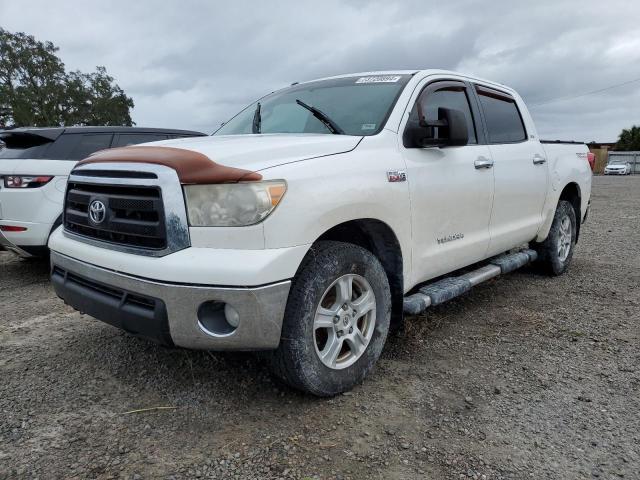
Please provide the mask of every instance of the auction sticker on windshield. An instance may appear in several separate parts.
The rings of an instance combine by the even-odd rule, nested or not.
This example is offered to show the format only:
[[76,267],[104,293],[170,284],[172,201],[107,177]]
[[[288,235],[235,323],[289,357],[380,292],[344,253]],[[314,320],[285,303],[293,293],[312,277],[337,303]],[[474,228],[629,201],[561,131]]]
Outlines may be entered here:
[[355,84],[376,83],[394,83],[400,80],[403,77],[396,75],[386,75],[382,76],[375,76],[361,77],[356,80]]

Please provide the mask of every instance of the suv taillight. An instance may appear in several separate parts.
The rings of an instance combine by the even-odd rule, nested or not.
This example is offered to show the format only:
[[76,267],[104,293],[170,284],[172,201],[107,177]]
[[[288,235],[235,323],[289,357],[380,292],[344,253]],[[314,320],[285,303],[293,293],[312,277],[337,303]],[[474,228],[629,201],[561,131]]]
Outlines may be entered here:
[[590,152],[588,153],[587,154],[587,160],[589,164],[592,171],[593,172],[595,168],[595,154],[591,152]]
[[53,179],[53,176],[28,176],[15,175],[11,176],[4,176],[4,184],[5,188],[37,188],[41,187],[46,184]]

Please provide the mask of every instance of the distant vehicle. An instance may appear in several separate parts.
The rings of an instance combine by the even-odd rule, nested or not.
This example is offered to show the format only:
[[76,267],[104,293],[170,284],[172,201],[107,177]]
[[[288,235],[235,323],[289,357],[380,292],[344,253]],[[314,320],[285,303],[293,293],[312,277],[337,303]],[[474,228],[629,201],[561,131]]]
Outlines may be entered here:
[[403,313],[414,315],[470,290],[473,286],[537,260],[552,276],[567,271],[590,203],[592,175],[585,143],[540,140],[531,116],[518,93],[503,85],[452,72],[428,70],[352,74],[296,84],[268,95],[246,108],[211,136],[103,151],[78,164],[69,177],[63,225],[51,235],[51,277],[57,294],[72,307],[131,333],[180,347],[210,350],[272,350],[265,356],[276,375],[294,387],[321,396],[338,395],[362,381],[381,354],[390,326],[400,326]]
[[6,144],[0,150],[0,246],[23,257],[46,256],[49,234],[62,223],[62,208],[68,175],[78,161],[99,150],[155,141],[206,135],[200,132],[182,130],[127,127],[62,127],[58,128],[19,128],[0,131],[0,142]]
[[604,175],[630,175],[632,172],[632,168],[630,163],[623,160],[614,160],[616,159],[610,161],[607,165],[604,170]]

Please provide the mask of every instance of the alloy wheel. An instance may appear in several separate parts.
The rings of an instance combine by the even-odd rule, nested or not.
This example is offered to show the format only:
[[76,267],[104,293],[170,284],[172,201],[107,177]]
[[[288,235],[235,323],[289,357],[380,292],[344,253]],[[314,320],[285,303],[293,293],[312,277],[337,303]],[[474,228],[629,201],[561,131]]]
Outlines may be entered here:
[[329,368],[337,370],[347,368],[358,360],[364,353],[373,335],[376,321],[376,299],[372,288],[367,280],[362,276],[355,274],[346,274],[335,280],[323,295],[314,317],[314,340],[316,352],[322,363]]
[[566,214],[560,222],[559,235],[558,234],[557,249],[558,257],[561,262],[565,262],[568,257],[571,248],[572,234],[572,227],[570,218]]

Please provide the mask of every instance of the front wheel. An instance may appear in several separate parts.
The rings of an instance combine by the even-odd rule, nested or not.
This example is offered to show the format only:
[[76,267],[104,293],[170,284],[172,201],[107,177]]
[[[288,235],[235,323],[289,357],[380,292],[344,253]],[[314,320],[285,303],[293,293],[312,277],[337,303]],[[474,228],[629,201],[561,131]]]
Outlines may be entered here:
[[385,271],[375,256],[368,251],[356,245],[332,241],[315,244],[305,258],[292,284],[283,322],[282,337],[278,349],[268,355],[272,372],[291,386],[318,396],[332,396],[349,390],[364,379],[381,354],[389,329],[391,306],[390,288]]
[[550,231],[544,242],[540,243],[535,246],[539,256],[539,263],[547,273],[553,276],[557,276],[565,273],[569,266],[572,258],[576,242],[577,224],[575,210],[569,201],[561,200],[558,204]]

